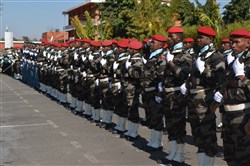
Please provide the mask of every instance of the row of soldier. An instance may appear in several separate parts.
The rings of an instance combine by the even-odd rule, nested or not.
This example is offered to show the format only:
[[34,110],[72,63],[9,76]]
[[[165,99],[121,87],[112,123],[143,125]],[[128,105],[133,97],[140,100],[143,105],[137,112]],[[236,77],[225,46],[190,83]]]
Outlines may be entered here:
[[[199,27],[197,31],[198,35],[197,44],[199,49],[196,55],[192,48],[194,41],[191,37],[183,40],[184,29],[177,27],[168,28],[168,38],[158,35],[154,35],[149,39],[145,39],[142,43],[134,39],[108,40],[101,42],[84,39],[77,39],[61,44],[52,44],[45,41],[41,45],[23,47],[21,63],[22,79],[29,84],[52,96],[67,107],[67,92],[71,94],[70,108],[75,114],[83,115],[102,128],[109,130],[113,133],[118,133],[132,141],[138,138],[140,94],[142,97],[142,101],[145,112],[145,118],[142,124],[148,126],[151,132],[150,139],[145,147],[146,151],[162,150],[162,133],[164,126],[167,128],[170,152],[162,162],[174,164],[183,164],[185,160],[184,153],[186,130],[186,116],[188,112],[188,121],[191,125],[194,142],[198,149],[197,153],[198,165],[214,165],[215,156],[217,152],[216,119],[214,111],[220,106],[223,119],[223,128],[222,133],[223,137],[224,157],[228,165],[249,165],[250,145],[250,59],[249,49],[250,41],[250,32],[246,30],[236,30],[230,33],[230,39],[223,40],[224,54],[217,51],[212,43],[217,33],[210,27]],[[111,124],[113,112],[117,115],[118,119],[114,128]]]

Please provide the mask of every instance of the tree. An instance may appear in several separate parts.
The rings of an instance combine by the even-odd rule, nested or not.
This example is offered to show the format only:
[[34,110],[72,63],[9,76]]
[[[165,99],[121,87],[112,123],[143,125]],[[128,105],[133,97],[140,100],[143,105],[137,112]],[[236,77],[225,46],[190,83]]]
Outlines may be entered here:
[[170,8],[172,13],[176,13],[176,20],[181,20],[183,26],[187,25],[188,26],[197,25],[197,23],[199,19],[194,15],[195,9],[194,3],[192,3],[188,0],[172,0]]
[[29,37],[27,36],[22,36],[22,40],[25,41],[30,41]]
[[133,10],[137,1],[135,0],[107,0],[105,3],[97,5],[101,12],[101,19],[103,23],[105,22],[109,23],[108,24],[112,29],[112,38],[119,37],[128,37],[127,34],[127,26],[130,21],[128,17],[125,15],[121,15],[119,14],[125,10],[130,9],[132,9]]
[[81,21],[80,20],[78,16],[74,16],[70,21],[71,21],[71,23],[75,28],[76,37],[79,38],[89,38],[86,31],[83,26]]
[[221,14],[223,14],[223,19],[226,24],[237,22],[240,22],[246,20],[250,20],[250,1],[248,0],[230,0],[232,1],[228,4],[224,6],[225,11]]
[[120,16],[127,16],[129,21],[127,26],[126,28],[127,32],[127,36],[136,38],[140,40],[153,35],[156,34],[166,35],[166,27],[168,26],[172,26],[174,21],[172,18],[173,14],[171,14],[168,6],[164,5],[161,4],[161,0],[143,0],[139,2],[141,3],[135,3],[135,5],[134,9],[129,9],[125,10],[120,13]]

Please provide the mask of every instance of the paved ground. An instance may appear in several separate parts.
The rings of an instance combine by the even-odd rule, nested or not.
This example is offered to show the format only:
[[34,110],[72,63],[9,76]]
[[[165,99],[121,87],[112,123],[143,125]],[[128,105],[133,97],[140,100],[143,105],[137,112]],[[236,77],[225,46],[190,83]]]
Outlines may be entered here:
[[[5,75],[0,75],[0,115],[1,119],[0,123],[1,135],[1,159],[0,166],[18,165],[29,166],[52,166],[56,165],[75,166],[96,166],[100,165],[111,166],[116,166],[120,165],[129,166],[148,166],[159,165],[156,161],[166,156],[168,151],[167,137],[165,134],[163,137],[164,148],[162,152],[155,152],[149,153],[142,150],[142,146],[146,145],[149,135],[149,130],[145,127],[140,126],[139,132],[142,138],[132,143],[96,126],[85,119],[74,115],[68,110],[63,107],[42,94],[39,93],[32,88],[16,80]],[[192,145],[192,138],[190,135],[190,128],[188,123],[187,128],[188,133],[185,152],[186,162],[187,165],[197,165],[197,161],[195,155],[197,148]],[[222,158],[216,158],[215,165],[226,165]],[[143,110],[140,110],[140,116],[144,117]],[[221,139],[219,138],[219,145],[221,145]],[[114,123],[117,117],[114,116]]]

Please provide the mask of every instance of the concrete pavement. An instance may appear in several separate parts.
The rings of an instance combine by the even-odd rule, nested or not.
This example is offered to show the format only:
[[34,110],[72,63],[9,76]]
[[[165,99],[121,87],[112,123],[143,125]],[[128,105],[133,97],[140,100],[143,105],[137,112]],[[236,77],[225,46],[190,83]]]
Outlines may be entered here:
[[[94,123],[90,123],[87,119],[74,115],[68,110],[54,101],[21,82],[10,77],[0,74],[0,101],[1,119],[0,123],[1,135],[1,160],[0,165],[46,166],[62,165],[69,166],[96,166],[100,165],[113,166],[119,165],[142,166],[150,166],[159,165],[156,161],[167,155],[168,150],[167,135],[163,135],[163,140],[164,148],[162,152],[155,152],[149,153],[142,150],[142,147],[148,142],[150,135],[150,130],[140,125],[139,132],[142,137],[133,143],[121,138],[118,136],[98,127]],[[185,151],[186,165],[197,165],[196,153],[197,148],[192,145],[192,138],[190,135],[190,127],[187,123],[187,142]],[[216,158],[215,165],[226,165],[225,161],[221,158]],[[218,139],[219,145],[222,145],[219,132]],[[144,116],[142,108],[139,115]],[[115,115],[112,122],[116,122],[116,117]]]

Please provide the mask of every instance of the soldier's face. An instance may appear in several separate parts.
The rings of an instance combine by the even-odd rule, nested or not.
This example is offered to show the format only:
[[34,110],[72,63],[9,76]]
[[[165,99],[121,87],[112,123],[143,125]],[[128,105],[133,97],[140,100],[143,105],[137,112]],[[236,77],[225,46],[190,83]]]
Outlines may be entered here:
[[248,47],[249,49],[249,39],[245,38],[233,38],[232,41],[232,47],[234,54],[238,54],[242,52],[243,51],[245,51]]
[[103,46],[102,52],[103,51],[105,53],[110,50],[111,50],[111,47],[109,46]]
[[150,45],[150,50],[153,51],[154,51],[163,47],[163,43],[159,41],[155,40],[152,40],[151,44]]
[[172,47],[176,44],[180,42],[180,36],[174,33],[170,33],[168,36],[168,43],[169,47]]
[[89,43],[83,43],[82,46],[85,50],[87,48],[91,46],[90,45]]
[[204,48],[203,47],[212,43],[212,38],[208,36],[200,34],[198,34],[197,43],[200,48]]
[[230,50],[231,48],[231,44],[229,43],[223,43],[222,46],[223,51]]
[[185,49],[188,49],[193,47],[193,44],[188,42],[185,42],[184,45]]

